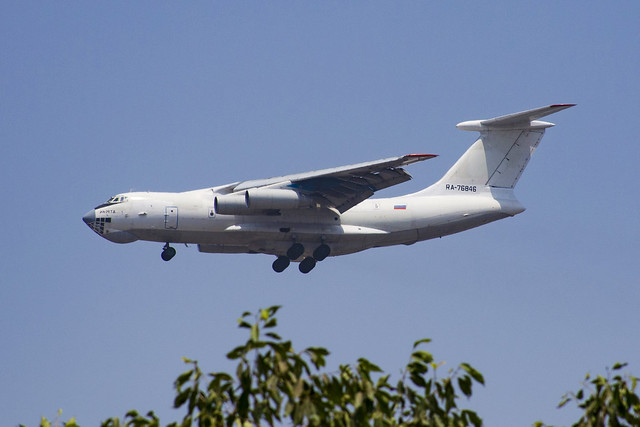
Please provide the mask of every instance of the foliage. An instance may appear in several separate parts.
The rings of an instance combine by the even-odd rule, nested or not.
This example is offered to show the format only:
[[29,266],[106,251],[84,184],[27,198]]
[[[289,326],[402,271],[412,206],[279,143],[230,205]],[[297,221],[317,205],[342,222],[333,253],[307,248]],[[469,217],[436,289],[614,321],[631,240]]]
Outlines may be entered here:
[[[562,408],[570,402],[574,402],[584,412],[579,420],[571,426],[576,427],[609,426],[640,426],[640,399],[635,390],[639,378],[629,375],[622,375],[618,372],[612,377],[612,372],[619,371],[627,365],[626,363],[616,363],[607,374],[606,378],[600,375],[592,379],[590,374],[587,374],[583,383],[583,388],[574,393],[566,393],[557,407]],[[541,421],[534,425],[540,427],[546,426]]]
[[[248,341],[228,352],[227,358],[237,362],[236,372],[203,374],[196,360],[183,359],[189,368],[174,381],[175,392],[174,407],[185,409],[186,413],[181,422],[171,423],[168,427],[224,427],[272,426],[277,425],[347,427],[358,426],[480,426],[483,422],[474,411],[458,408],[460,396],[471,397],[473,383],[484,384],[483,375],[464,362],[441,378],[436,374],[442,363],[436,363],[430,353],[421,348],[431,340],[425,339],[415,341],[409,361],[396,383],[370,360],[360,358],[355,365],[341,365],[336,373],[321,372],[329,352],[322,347],[310,347],[298,353],[289,341],[284,341],[276,332],[278,306],[272,306],[254,315],[246,311],[238,321],[239,327],[248,330]],[[626,364],[616,363],[606,377],[587,375],[581,389],[563,396],[559,408],[573,401],[584,413],[573,427],[608,426],[640,426],[640,399],[635,392],[638,378],[618,373]],[[102,427],[160,427],[160,421],[153,411],[143,415],[132,409],[123,419],[111,418],[102,423]],[[43,417],[40,426],[45,427],[61,425],[57,418],[53,424]],[[79,427],[74,418],[62,424],[68,427]],[[545,423],[537,422],[534,427],[545,427]]]
[[[254,317],[246,311],[239,320],[239,326],[250,332],[247,341],[229,352],[226,358],[238,362],[234,374],[221,372],[204,375],[196,360],[183,359],[190,369],[178,376],[174,383],[176,394],[173,407],[187,409],[183,421],[169,426],[269,426],[278,425],[347,427],[352,426],[479,426],[483,423],[474,411],[457,408],[460,395],[471,397],[473,383],[485,384],[482,375],[466,362],[439,379],[436,373],[441,363],[436,363],[430,353],[421,348],[431,340],[423,339],[415,342],[409,361],[399,380],[394,383],[377,365],[361,357],[355,365],[341,365],[336,373],[321,373],[329,353],[324,347],[310,347],[297,354],[290,341],[283,340],[274,330],[277,325],[276,313],[280,307],[274,306],[260,311]],[[129,411],[122,420],[111,418],[103,422],[102,427],[157,427],[161,423],[152,411],[143,416],[136,411]]]
[[46,417],[41,417],[40,427],[57,427],[63,425],[66,427],[79,427],[74,417],[70,418],[69,421],[61,423],[60,418],[62,414],[62,410],[59,408],[56,418],[54,418],[53,422],[49,421]]

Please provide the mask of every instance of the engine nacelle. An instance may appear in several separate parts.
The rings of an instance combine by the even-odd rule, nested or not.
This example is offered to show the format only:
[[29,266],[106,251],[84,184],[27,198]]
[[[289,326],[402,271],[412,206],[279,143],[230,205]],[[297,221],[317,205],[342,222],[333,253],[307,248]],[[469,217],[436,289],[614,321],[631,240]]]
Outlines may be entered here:
[[313,206],[314,202],[311,198],[304,196],[293,190],[283,189],[250,189],[242,192],[226,195],[216,196],[214,200],[214,209],[217,214],[230,215],[242,215],[261,214],[266,210],[280,210],[293,209]]
[[305,207],[311,207],[313,204],[313,200],[293,190],[283,189],[250,189],[245,192],[245,198],[249,209],[254,210],[293,209]]
[[235,215],[248,214],[248,206],[246,201],[245,194],[241,193],[237,193],[239,194],[234,194],[218,196],[214,197],[214,209],[216,214],[231,215]]

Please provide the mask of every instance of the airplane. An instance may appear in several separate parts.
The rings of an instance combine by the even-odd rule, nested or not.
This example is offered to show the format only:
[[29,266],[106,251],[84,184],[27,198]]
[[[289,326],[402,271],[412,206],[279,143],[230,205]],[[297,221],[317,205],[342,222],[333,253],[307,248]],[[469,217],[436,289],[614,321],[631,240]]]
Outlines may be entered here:
[[170,261],[177,252],[171,244],[197,244],[199,251],[205,253],[261,253],[276,256],[271,268],[276,272],[281,273],[293,262],[299,262],[299,272],[308,273],[320,262],[331,256],[351,254],[371,248],[413,243],[453,234],[522,213],[525,209],[515,197],[514,188],[546,130],[555,125],[538,119],[571,107],[576,104],[555,104],[485,120],[464,121],[458,124],[457,129],[480,132],[480,136],[439,181],[421,191],[397,197],[370,199],[374,192],[412,179],[403,167],[436,157],[432,154],[411,154],[345,166],[264,179],[242,181],[220,186],[184,192],[131,192],[118,194],[86,213],[82,220],[98,235],[114,243],[128,243],[140,240],[164,243],[161,259]]

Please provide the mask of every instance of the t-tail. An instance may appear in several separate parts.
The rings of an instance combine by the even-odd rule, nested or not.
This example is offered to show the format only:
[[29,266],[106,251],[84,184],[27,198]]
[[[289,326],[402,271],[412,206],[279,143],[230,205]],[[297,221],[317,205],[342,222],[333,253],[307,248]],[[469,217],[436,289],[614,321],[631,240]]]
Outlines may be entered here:
[[574,104],[556,104],[485,120],[464,121],[456,126],[460,129],[480,132],[480,136],[439,181],[428,188],[416,194],[452,193],[466,192],[476,193],[490,191],[494,189],[513,189],[517,183],[547,128],[555,125],[538,119],[576,105]]

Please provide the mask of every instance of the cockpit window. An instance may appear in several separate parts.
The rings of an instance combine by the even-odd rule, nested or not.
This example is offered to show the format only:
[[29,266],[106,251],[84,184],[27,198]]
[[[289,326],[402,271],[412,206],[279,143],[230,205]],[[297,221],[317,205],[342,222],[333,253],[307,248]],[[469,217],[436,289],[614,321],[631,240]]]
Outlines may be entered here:
[[95,209],[97,209],[116,204],[125,202],[127,201],[127,197],[123,195],[117,195],[112,197],[104,203],[96,207]]
[[126,201],[127,197],[126,196],[118,195],[113,197],[112,197],[105,203],[120,203]]

